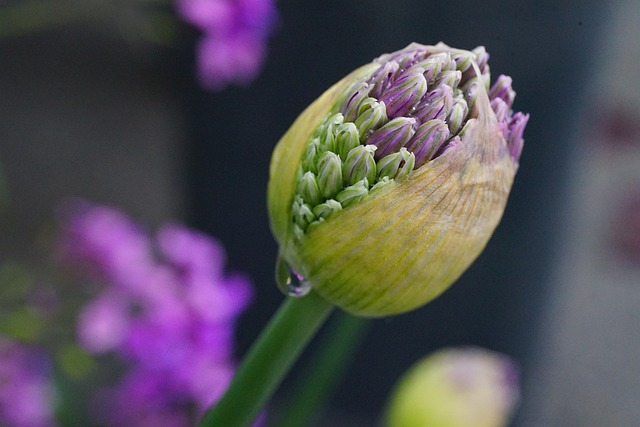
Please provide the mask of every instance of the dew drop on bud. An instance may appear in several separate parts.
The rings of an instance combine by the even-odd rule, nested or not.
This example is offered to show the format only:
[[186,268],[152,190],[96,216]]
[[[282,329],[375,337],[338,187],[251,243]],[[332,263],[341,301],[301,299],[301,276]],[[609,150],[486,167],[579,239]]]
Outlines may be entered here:
[[281,292],[290,297],[302,297],[306,295],[310,292],[312,287],[310,282],[308,281],[285,262],[282,258],[278,257],[276,268],[276,281]]

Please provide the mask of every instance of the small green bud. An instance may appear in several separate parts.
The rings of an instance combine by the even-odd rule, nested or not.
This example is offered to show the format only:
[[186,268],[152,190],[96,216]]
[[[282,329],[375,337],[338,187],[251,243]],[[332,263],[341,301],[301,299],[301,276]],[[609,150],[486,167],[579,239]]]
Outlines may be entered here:
[[332,152],[325,152],[320,158],[318,162],[318,173],[317,182],[321,192],[325,198],[331,198],[337,194],[342,187],[342,167],[340,157]]
[[352,185],[365,178],[372,183],[375,181],[376,175],[376,163],[374,157],[374,153],[377,148],[375,145],[367,145],[365,146],[359,145],[348,153],[347,157],[343,165],[342,173],[345,187],[346,186]]
[[338,127],[335,140],[336,144],[336,152],[340,155],[341,160],[345,161],[349,152],[356,147],[360,145],[360,136],[355,124],[351,122],[347,122]]
[[512,361],[503,355],[478,348],[443,349],[418,362],[401,378],[391,396],[386,417],[386,427],[506,427],[519,394],[519,389],[516,369]]
[[312,206],[315,206],[323,200],[323,196],[317,183],[316,177],[313,172],[307,171],[309,172],[304,173],[301,179],[299,180],[298,185],[297,193],[301,196],[304,201]]
[[336,195],[336,200],[345,208],[357,202],[358,202],[368,194],[369,185],[367,179],[365,178],[352,185],[347,187]]
[[302,230],[306,229],[308,225],[316,219],[314,214],[311,209],[311,206],[305,203],[301,198],[297,198],[293,204],[293,217],[295,222]]
[[379,160],[377,164],[378,176],[380,178],[387,177],[391,179],[397,178],[399,173],[402,171],[402,176],[406,176],[410,171],[403,170],[404,165],[409,161],[411,162],[409,166],[412,171],[415,160],[413,153],[409,153],[407,149],[403,147],[399,152],[388,155]]
[[386,107],[383,102],[379,102],[374,98],[366,98],[363,102],[359,110],[358,116],[355,121],[355,126],[357,127],[360,137],[361,142],[365,140],[369,135],[369,132],[376,129],[387,121]]
[[370,193],[380,190],[389,184],[393,183],[394,181],[387,176],[385,176],[377,180],[377,181],[375,185],[370,188]]
[[466,101],[462,97],[455,100],[447,119],[450,133],[455,135],[462,127],[463,123],[465,120],[469,111]]
[[320,219],[325,219],[334,213],[339,211],[342,209],[342,205],[338,201],[334,199],[329,199],[324,202],[314,207],[313,210],[314,215]]
[[335,152],[335,133],[337,128],[343,123],[344,119],[343,115],[341,113],[337,113],[329,118],[318,130],[317,132],[319,139],[319,151],[321,152],[330,151]]
[[414,169],[416,161],[415,154],[412,152],[410,152],[404,147],[400,149],[400,153],[402,157],[401,165],[394,178],[394,179],[398,180],[402,179],[410,174]]
[[319,138],[314,138],[306,147],[302,159],[301,165],[304,170],[313,172],[314,174],[317,173],[317,160],[319,148]]

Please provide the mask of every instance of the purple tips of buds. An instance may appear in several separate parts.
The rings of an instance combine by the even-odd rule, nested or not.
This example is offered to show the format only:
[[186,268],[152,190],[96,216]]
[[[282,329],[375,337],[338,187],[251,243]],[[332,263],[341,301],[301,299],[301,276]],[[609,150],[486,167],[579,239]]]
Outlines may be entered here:
[[398,78],[390,88],[380,96],[380,101],[386,105],[388,118],[393,118],[406,115],[411,110],[427,91],[427,82],[423,74],[424,69],[419,69],[414,73],[405,74]]
[[500,98],[504,100],[508,107],[510,108],[515,98],[515,91],[512,90],[512,78],[504,75],[500,75],[494,84],[490,89],[488,94],[490,99]]
[[507,146],[509,147],[511,155],[515,162],[517,163],[523,148],[524,141],[523,140],[523,133],[530,116],[517,111],[513,116],[508,126],[508,130],[509,134],[507,138]]
[[429,92],[418,105],[414,111],[413,116],[420,120],[421,124],[433,119],[446,119],[448,113],[453,105],[453,90],[450,86],[444,85]]
[[419,167],[434,158],[436,154],[450,136],[448,125],[443,120],[437,119],[433,119],[421,125],[407,145],[407,149],[415,154],[416,159],[415,166]]
[[341,113],[342,113],[346,122],[353,122],[357,116],[360,106],[365,99],[369,96],[369,91],[371,90],[371,86],[366,82],[358,82],[356,86],[352,88],[352,92],[351,96],[347,99],[345,103],[341,109]]
[[399,64],[395,61],[391,61],[384,64],[377,70],[374,73],[368,83],[373,86],[368,95],[375,98],[379,98],[382,94],[392,84],[399,69]]
[[489,72],[488,67],[489,54],[486,51],[485,46],[479,46],[470,51],[476,56],[477,64],[481,73],[484,74]]
[[416,119],[407,117],[399,117],[390,121],[372,134],[367,141],[367,143],[378,147],[375,156],[377,160],[389,154],[396,152],[408,142],[415,133]]

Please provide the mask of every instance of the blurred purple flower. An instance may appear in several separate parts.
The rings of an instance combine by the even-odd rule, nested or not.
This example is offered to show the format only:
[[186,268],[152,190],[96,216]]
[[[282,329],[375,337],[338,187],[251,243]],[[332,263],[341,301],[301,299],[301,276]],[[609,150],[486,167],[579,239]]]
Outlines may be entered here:
[[11,427],[45,427],[54,426],[54,404],[55,396],[54,389],[47,376],[49,372],[48,362],[44,355],[23,345],[8,339],[0,337],[0,425]]
[[[126,362],[128,369],[125,378],[108,393],[100,409],[107,417],[106,424],[116,426],[185,426],[224,392],[233,374],[233,337],[235,320],[247,306],[253,294],[248,281],[244,276],[224,274],[224,250],[214,239],[176,224],[169,224],[159,229],[155,241],[148,237],[122,213],[104,206],[83,205],[68,218],[61,240],[62,256],[66,262],[84,267],[95,277],[101,278],[107,285],[81,312],[78,327],[78,339],[87,351],[94,353],[113,352]],[[120,254],[131,254],[131,259]]]
[[272,34],[277,18],[277,12],[273,0],[176,0],[175,6],[178,15],[201,31],[203,35],[197,46],[198,77],[203,86],[213,90],[220,90],[232,82],[247,84],[255,78],[261,67],[266,54],[266,44],[268,37]]

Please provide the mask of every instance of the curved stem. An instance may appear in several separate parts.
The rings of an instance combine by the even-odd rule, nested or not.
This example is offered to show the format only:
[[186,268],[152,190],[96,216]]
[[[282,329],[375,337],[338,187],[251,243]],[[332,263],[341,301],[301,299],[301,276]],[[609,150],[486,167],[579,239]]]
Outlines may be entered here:
[[243,427],[251,425],[300,354],[330,313],[333,306],[312,291],[304,298],[287,298],[258,338],[239,367],[227,391],[214,407],[209,408],[200,423],[200,427]]
[[331,322],[329,327],[318,346],[318,350],[308,365],[308,371],[301,381],[296,384],[287,402],[287,407],[281,418],[274,425],[281,427],[290,427],[309,426],[325,404],[328,397],[335,389],[354,356],[360,342],[369,323],[367,319],[355,317],[341,311]]

